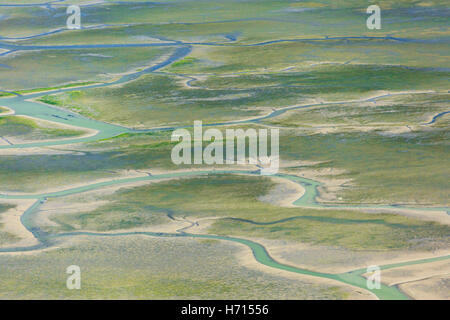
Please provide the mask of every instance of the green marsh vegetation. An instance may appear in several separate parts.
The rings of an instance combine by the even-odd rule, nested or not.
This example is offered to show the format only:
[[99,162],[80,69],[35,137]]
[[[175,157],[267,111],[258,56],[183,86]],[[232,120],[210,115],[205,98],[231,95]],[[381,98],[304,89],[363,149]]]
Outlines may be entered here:
[[48,189],[56,189],[76,183],[86,183],[97,179],[108,178],[113,178],[118,175],[116,172],[107,170],[108,156],[112,153],[98,154],[94,153],[90,154],[63,152],[59,154],[45,154],[15,155],[4,155],[0,156],[0,178],[2,182],[2,192],[41,192]]
[[448,132],[444,129],[398,134],[391,134],[382,132],[344,132],[332,134],[325,134],[293,133],[280,135],[280,158],[287,160],[306,160],[323,162],[306,169],[338,168],[345,171],[339,175],[328,178],[340,178],[352,179],[351,183],[337,192],[337,196],[342,198],[342,202],[348,203],[401,204],[432,206],[448,206],[448,191],[450,187],[448,180],[445,175],[447,164],[443,159],[448,159]]
[[433,128],[437,128],[443,130],[447,130],[445,129],[449,128],[450,124],[449,114],[447,114],[443,116],[436,120],[436,122],[431,125]]
[[139,79],[116,88],[100,88],[52,95],[42,97],[40,101],[67,108],[85,115],[98,119],[131,127],[143,128],[185,124],[192,124],[194,120],[199,119],[209,122],[233,119],[237,117],[247,117],[257,115],[259,110],[244,110],[245,102],[255,100],[251,93],[236,96],[230,95],[228,90],[210,90],[204,89],[194,90],[182,87],[178,80],[166,75],[146,75]]
[[[441,160],[448,157],[448,134],[444,127],[440,129],[438,125],[445,117],[436,123],[437,127],[433,129],[395,134],[383,131],[322,133],[312,133],[307,130],[290,130],[284,129],[280,131],[280,156],[283,161],[312,161],[320,164],[288,168],[295,174],[301,174],[303,170],[321,170],[325,168],[335,168],[342,172],[337,175],[323,177],[330,179],[349,179],[353,180],[337,192],[336,196],[342,199],[338,202],[361,204],[389,204],[396,203],[417,206],[448,206],[447,191],[450,187],[445,178],[446,162]],[[200,169],[199,165],[174,165],[170,160],[171,150],[177,143],[170,141],[170,132],[126,134],[77,147],[74,154],[48,155],[8,156],[0,156],[0,177],[3,176],[3,190],[30,192],[48,186],[64,185],[68,181],[83,181],[87,183],[98,178],[115,177],[122,168],[133,169],[174,170],[194,168]],[[8,179],[13,171],[15,179]],[[253,124],[254,129],[260,127]]]
[[[0,155],[0,179],[3,192],[41,192],[47,189],[58,189],[76,183],[86,184],[99,179],[112,179],[118,176],[121,171],[128,169],[162,169],[175,170],[181,167],[173,164],[170,159],[172,147],[177,143],[169,141],[171,132],[124,134],[116,137],[95,142],[85,145],[74,145],[66,148],[50,147],[50,150],[61,151],[59,154]],[[192,166],[183,166],[187,168]]]
[[[197,59],[191,64],[180,66],[169,66],[166,71],[188,74],[206,74],[210,73],[219,75],[243,72],[262,73],[286,71],[307,71],[310,65],[322,65],[326,67],[340,64],[351,67],[355,65],[373,65],[380,68],[399,67],[413,71],[415,67],[422,71],[432,71],[425,68],[435,68],[444,72],[448,62],[448,56],[449,44],[444,42],[430,43],[425,47],[420,43],[378,39],[334,39],[327,40],[273,43],[259,46],[195,46],[190,57]],[[405,73],[407,70],[399,71]]]
[[[289,1],[194,1],[157,3],[106,3],[83,7],[83,26],[87,27],[101,23],[116,25],[103,28],[68,31],[31,39],[5,42],[21,45],[52,45],[122,43],[146,43],[169,39],[190,42],[220,42],[220,46],[195,44],[190,55],[155,73],[117,87],[73,91],[42,97],[39,101],[69,109],[92,118],[138,128],[191,124],[195,119],[208,123],[253,117],[277,108],[324,100],[345,101],[367,97],[385,91],[427,90],[448,91],[448,44],[446,31],[440,28],[447,20],[444,1],[380,0],[386,22],[381,31],[368,31],[365,26],[365,4],[355,0],[293,2]],[[75,206],[91,197],[104,202],[94,209],[81,208],[78,213],[65,213],[62,205],[50,218],[59,225],[45,228],[52,233],[81,230],[112,231],[159,226],[171,221],[169,215],[180,219],[217,218],[206,232],[247,238],[283,240],[320,246],[335,246],[355,252],[410,250],[415,251],[448,248],[449,227],[386,213],[373,214],[343,209],[282,208],[259,200],[276,186],[270,179],[258,176],[213,175],[174,180],[136,187],[121,187],[113,195],[91,193],[49,200],[45,206],[67,202]],[[346,104],[291,111],[280,117],[267,120],[264,124],[295,127],[281,130],[281,160],[318,162],[314,165],[295,165],[285,170],[295,174],[331,168],[338,169],[339,175],[323,176],[328,179],[352,179],[335,193],[340,202],[356,204],[399,204],[415,206],[448,206],[449,183],[446,178],[448,151],[448,114],[429,126],[417,126],[437,113],[449,109],[445,94],[390,97],[373,104]],[[249,298],[321,298],[347,298],[349,293],[335,287],[319,287],[267,275],[238,266],[232,247],[217,241],[181,239],[153,239],[140,236],[87,241],[83,244],[33,255],[0,256],[0,264],[7,271],[0,273],[1,298]],[[170,132],[129,133],[95,142],[60,148],[67,153],[55,154],[1,155],[0,161],[1,192],[43,192],[47,189],[60,189],[73,184],[87,184],[99,179],[113,179],[129,170],[170,170],[190,168],[175,166],[170,160]],[[92,49],[20,51],[0,57],[1,88],[25,94],[77,85],[109,81],[118,74],[141,69],[173,52],[174,48],[132,48]],[[65,27],[65,7],[57,5],[50,11],[44,7],[2,8],[3,17],[0,21],[2,36],[26,36]],[[76,136],[81,132],[41,127],[39,123],[19,117],[0,117],[0,135],[41,138]],[[82,291],[70,292],[65,288],[65,268],[75,260],[86,266]],[[418,41],[374,39],[329,39],[333,37],[386,35],[414,39]],[[282,42],[257,46],[247,46],[259,42],[296,38],[321,38],[317,41]],[[352,130],[341,129],[329,134],[314,129],[318,126],[353,126]],[[13,235],[0,232],[0,245],[16,241]],[[410,125],[410,131],[394,132],[391,128]],[[359,126],[375,126],[367,132],[355,130]],[[267,224],[253,224],[228,217],[251,220]],[[0,217],[7,207],[0,205]],[[274,225],[267,222],[287,219]]]
[[[101,24],[117,25],[124,24],[153,24],[157,25],[171,23],[193,23],[222,20],[231,20],[259,18],[270,16],[281,16],[275,12],[289,5],[289,1],[276,1],[268,0],[243,2],[239,1],[214,1],[173,1],[162,3],[139,3],[139,10],[135,10],[135,4],[123,2],[117,3],[105,3],[83,7],[83,26],[97,26]],[[27,36],[65,27],[67,17],[64,6],[54,6],[51,11],[43,7],[2,8],[8,17],[0,22],[0,29],[5,30],[5,35],[14,37]],[[55,35],[57,40],[61,34],[74,35],[78,32],[67,32]],[[28,23],[23,23],[24,19],[28,19]]]
[[[446,162],[441,160],[448,158],[448,132],[437,124],[446,120],[445,116],[436,122],[436,127],[401,133],[390,133],[383,130],[376,130],[365,132],[355,132],[317,133],[306,130],[280,130],[280,156],[283,161],[299,161],[317,162],[319,164],[287,168],[295,174],[302,174],[302,170],[308,171],[335,168],[342,172],[337,175],[323,176],[328,179],[351,179],[351,182],[337,192],[336,197],[342,199],[338,202],[360,204],[404,204],[414,206],[449,206],[447,192],[450,186],[442,173],[446,171]],[[102,142],[97,145],[107,149],[113,147],[115,143],[131,145],[118,148],[135,155],[148,150],[150,154],[169,157],[170,149],[175,145],[170,142],[170,136],[167,132],[165,136],[154,134],[124,136]],[[160,168],[174,169],[189,168],[189,166],[171,166],[155,159],[154,165]],[[424,99],[424,104],[432,106],[434,102],[441,101],[438,96]],[[418,109],[423,100],[418,99],[418,104],[413,103],[414,97],[405,105]],[[227,128],[263,128],[257,125],[250,126],[235,126]],[[152,143],[147,139],[162,139]],[[396,119],[395,113],[388,113],[393,115],[391,121]],[[145,163],[140,167],[145,169]],[[414,113],[410,116],[416,117]]]
[[[85,86],[95,84],[98,82],[89,81],[85,81],[87,82],[81,82],[71,83],[64,85],[52,87],[38,88],[14,91],[15,93],[24,95],[25,94],[29,94],[39,92],[54,90],[58,89],[62,89],[81,86]],[[11,97],[15,95],[15,94],[7,92],[0,92],[0,97]]]
[[424,123],[428,123],[433,116],[441,112],[448,111],[450,106],[448,93],[426,94],[417,94],[394,96],[384,98],[369,102],[358,102],[349,104],[329,105],[324,104],[312,108],[292,110],[287,112],[283,115],[263,121],[268,124],[285,127],[322,127],[326,126],[336,128],[340,131],[345,131],[347,127],[357,130],[365,131],[365,127],[388,131],[400,126],[412,126],[414,131],[420,131],[429,130],[429,126],[423,126]]
[[[429,38],[442,34],[438,28],[446,22],[446,16],[438,13],[440,9],[446,7],[445,1],[418,1],[414,3],[407,1],[378,1],[383,10],[383,16],[390,21],[383,25],[383,29],[375,31],[367,30],[364,23],[366,16],[365,10],[368,5],[357,1],[312,1],[302,2],[262,0],[254,1],[173,1],[162,3],[141,3],[138,10],[133,10],[133,5],[125,3],[104,3],[99,5],[84,7],[83,26],[96,26],[101,22],[113,25],[100,29],[88,29],[59,33],[35,39],[21,40],[25,44],[102,43],[115,43],[119,39],[121,43],[152,41],[152,36],[184,41],[209,41],[226,42],[225,36],[230,35],[237,36],[238,43],[247,43],[284,38],[306,38],[332,36],[359,36],[370,35],[374,36],[393,35],[398,37]],[[17,30],[14,34],[30,35],[38,31],[43,32],[47,20],[52,20],[51,29],[64,27],[66,15],[62,8],[55,7],[50,14],[44,8],[20,8],[19,12],[9,9],[10,15],[5,22],[0,22],[0,27],[14,26]],[[32,18],[30,23],[22,24],[23,16]],[[410,23],[410,17],[421,17]],[[125,28],[119,24],[133,23]],[[48,19],[48,14],[53,15],[53,19]]]
[[24,93],[32,92],[36,88],[59,87],[63,88],[76,82],[104,82],[112,79],[115,74],[127,72],[132,69],[151,64],[165,54],[169,53],[172,49],[162,48],[91,48],[85,49],[30,51],[20,52],[0,58],[0,62],[10,67],[1,70],[0,86],[6,90],[25,90]]
[[25,90],[20,90],[16,91],[17,93],[22,94],[34,93],[38,92],[54,90],[58,89],[62,89],[76,87],[89,86],[87,85],[97,84],[97,82],[91,81],[87,81],[85,82],[81,82],[71,83],[64,85],[52,87],[41,88],[37,88]]
[[[222,242],[209,242],[187,239],[168,239],[139,236],[132,236],[124,238],[105,237],[96,239],[92,237],[87,241],[79,242],[74,246],[43,252],[38,255],[0,255],[0,263],[4,271],[0,273],[0,282],[2,289],[0,298],[45,299],[221,299],[344,299],[351,295],[349,289],[339,286],[318,284],[295,279],[289,279],[240,266],[235,256],[239,249],[235,246]],[[66,268],[75,262],[82,268],[82,290],[66,290]]]

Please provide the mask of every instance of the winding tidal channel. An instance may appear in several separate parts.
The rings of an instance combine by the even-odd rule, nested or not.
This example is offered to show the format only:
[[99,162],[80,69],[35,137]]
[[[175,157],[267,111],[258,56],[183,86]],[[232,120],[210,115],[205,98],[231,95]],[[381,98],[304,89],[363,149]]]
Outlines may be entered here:
[[[33,246],[1,248],[0,252],[16,252],[31,251],[55,246],[55,239],[75,236],[116,237],[135,235],[144,235],[154,237],[181,237],[215,239],[234,242],[249,247],[252,251],[256,261],[269,267],[306,275],[334,280],[370,291],[381,299],[409,299],[397,286],[381,285],[381,289],[368,289],[363,275],[367,269],[361,269],[339,274],[324,273],[318,272],[280,263],[273,259],[263,245],[247,239],[214,235],[188,233],[182,230],[175,233],[139,232],[106,233],[90,232],[75,232],[55,234],[47,234],[35,225],[33,217],[37,213],[39,206],[49,198],[59,197],[86,192],[114,185],[143,181],[158,180],[177,177],[189,176],[227,174],[238,174],[259,175],[259,171],[218,170],[210,171],[177,172],[139,177],[117,179],[49,193],[28,195],[27,194],[17,195],[0,194],[1,199],[36,199],[33,205],[26,210],[21,217],[22,224],[37,239],[38,244]],[[136,79],[146,73],[154,72],[176,61],[185,57],[191,52],[192,45],[178,42],[165,45],[174,47],[172,54],[164,61],[135,73],[125,75],[113,82],[54,90],[24,95],[17,94],[13,97],[0,98],[0,104],[14,111],[14,115],[23,115],[31,117],[83,128],[97,130],[96,134],[87,137],[66,139],[0,146],[0,149],[6,149],[40,147],[88,142],[113,137],[124,133],[151,132],[173,130],[179,127],[172,127],[142,130],[137,130],[93,120],[72,112],[31,100],[44,95],[68,91],[102,87],[124,83]],[[388,206],[375,206],[361,205],[355,206],[322,204],[316,201],[317,189],[322,183],[309,179],[279,173],[278,177],[290,180],[301,185],[305,189],[305,193],[292,204],[301,207],[334,208],[364,208],[415,209],[410,207]],[[362,100],[357,100],[294,106],[276,110],[266,115],[247,120],[240,120],[210,124],[205,126],[217,126],[233,124],[254,123],[273,117],[278,116],[289,110],[323,105],[370,101],[395,94],[386,94]],[[450,255],[433,258],[380,266],[381,269],[385,269],[449,259]],[[28,50],[36,50],[55,49],[55,46],[42,47],[36,48],[24,48]],[[428,210],[449,210],[449,208],[428,208]],[[265,224],[273,224],[288,221],[285,219]],[[247,220],[240,220],[244,222],[258,224],[258,222]],[[15,47],[7,48],[13,51],[20,49]],[[90,45],[94,48],[104,46],[100,45]],[[133,45],[122,44],[124,47]],[[301,217],[290,217],[296,219]]]

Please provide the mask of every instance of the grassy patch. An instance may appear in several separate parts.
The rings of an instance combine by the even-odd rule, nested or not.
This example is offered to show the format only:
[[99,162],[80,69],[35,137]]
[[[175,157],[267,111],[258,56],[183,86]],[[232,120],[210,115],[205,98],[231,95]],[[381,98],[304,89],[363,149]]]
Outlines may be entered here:
[[[326,210],[277,207],[258,201],[258,197],[267,193],[274,184],[268,178],[224,175],[212,175],[212,176],[171,181],[139,187],[123,189],[103,199],[111,202],[93,211],[77,214],[69,214],[55,215],[52,219],[65,225],[71,225],[81,229],[104,230],[126,227],[139,227],[169,221],[167,214],[177,217],[190,217],[194,219],[200,217],[225,217],[216,221],[208,231],[214,234],[297,241],[319,245],[338,246],[355,250],[386,250],[423,248],[423,241],[442,246],[446,246],[449,228],[435,223],[426,222],[391,214],[370,214],[346,210]],[[228,219],[230,217],[251,220],[264,223],[287,219],[278,223],[263,225]]]
[[38,140],[62,138],[79,136],[83,134],[84,132],[80,130],[56,128],[47,127],[42,125],[31,119],[23,117],[17,116],[8,116],[0,118],[0,136],[12,137],[21,139],[22,140]]
[[448,206],[448,192],[450,185],[445,176],[446,164],[442,159],[448,158],[448,132],[443,129],[419,132],[407,132],[403,134],[389,134],[382,131],[366,132],[346,132],[331,134],[285,133],[280,138],[280,153],[283,160],[296,160],[300,159],[323,162],[320,164],[306,169],[312,169],[337,168],[345,171],[338,176],[331,176],[327,178],[352,179],[351,183],[347,183],[345,188],[340,189],[337,194],[344,202],[357,203],[398,203],[415,205],[419,204]]
[[191,57],[187,57],[189,58],[185,58],[179,61],[175,62],[172,64],[171,65],[172,68],[176,68],[182,66],[191,65],[197,60]]
[[165,75],[147,75],[137,80],[116,88],[99,88],[56,94],[42,97],[41,101],[69,109],[99,120],[140,128],[192,124],[194,120],[202,120],[207,123],[236,120],[260,115],[276,108],[308,103],[315,98],[343,101],[366,97],[382,90],[390,91],[437,89],[446,85],[448,73],[415,69],[411,70],[398,67],[381,67],[373,65],[346,65],[344,66],[324,66],[314,67],[302,72],[247,74],[235,76],[210,76],[203,80],[191,81],[191,88],[184,86],[181,78]]
[[87,49],[55,50],[31,51],[25,51],[12,55],[0,56],[0,63],[11,67],[2,69],[2,76],[0,80],[0,88],[7,90],[19,90],[28,93],[43,88],[66,87],[66,85],[71,86],[80,83],[106,82],[113,78],[114,74],[123,73],[142,66],[151,64],[155,60],[167,53],[172,49],[162,48],[91,48]]
[[430,121],[432,117],[440,112],[449,110],[448,94],[415,94],[390,97],[376,100],[376,102],[358,102],[350,104],[332,105],[322,105],[314,107],[289,111],[281,116],[265,120],[264,123],[280,126],[291,127],[299,127],[320,128],[327,127],[344,131],[348,128],[352,128],[357,131],[364,131],[369,128],[387,131],[391,130],[396,127],[407,126],[413,126],[415,130],[428,130],[430,127],[418,126]]
[[[8,232],[2,230],[3,223],[0,223],[0,246],[3,245],[7,245],[15,242],[19,240],[21,239],[15,235]],[[14,207],[15,206],[10,205],[0,204],[0,218],[2,217],[2,213]]]

